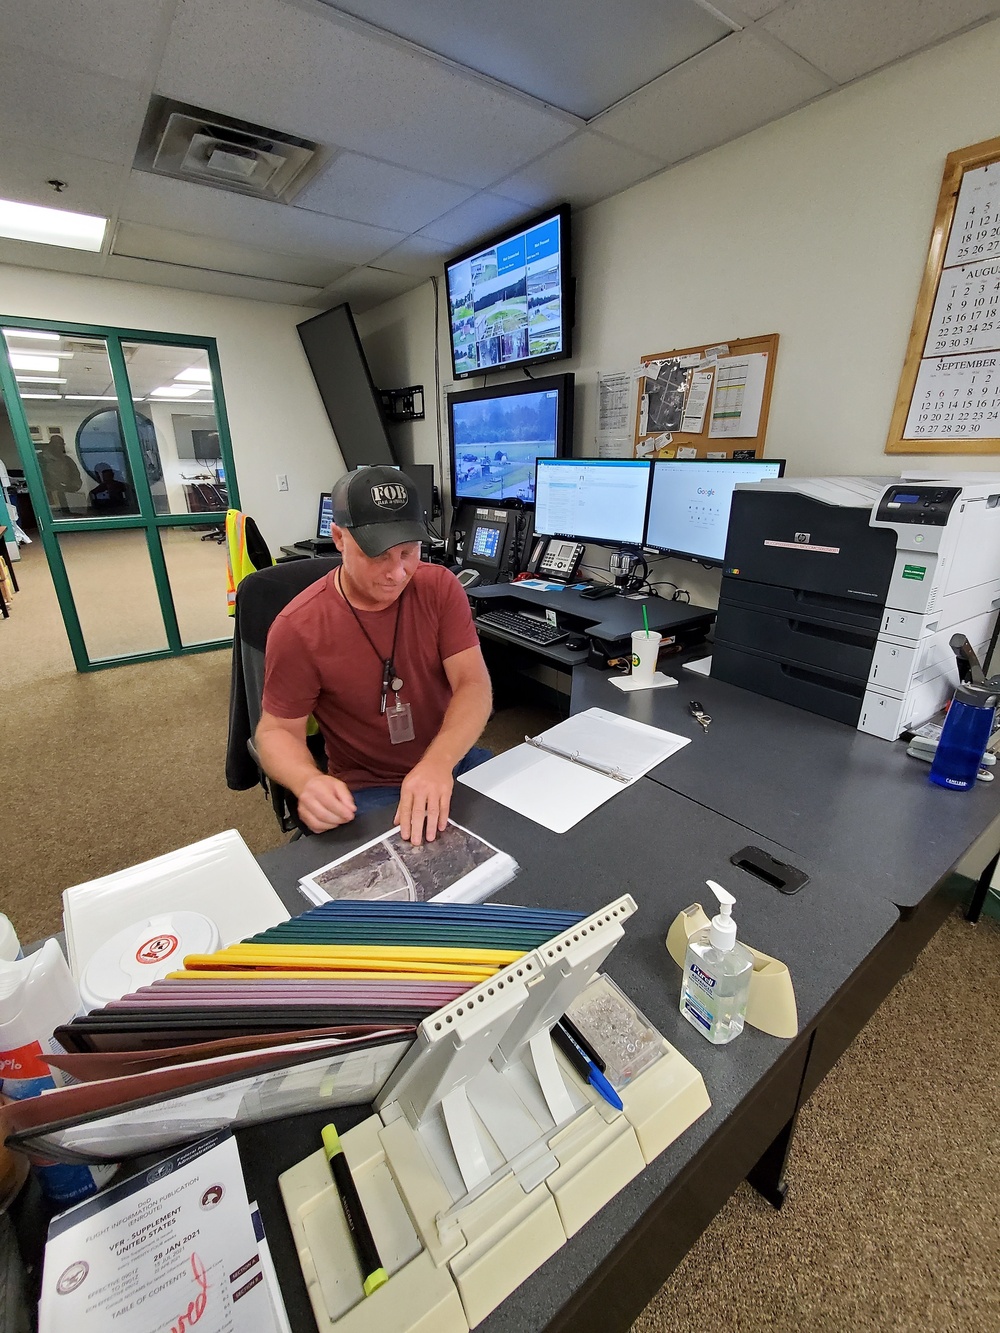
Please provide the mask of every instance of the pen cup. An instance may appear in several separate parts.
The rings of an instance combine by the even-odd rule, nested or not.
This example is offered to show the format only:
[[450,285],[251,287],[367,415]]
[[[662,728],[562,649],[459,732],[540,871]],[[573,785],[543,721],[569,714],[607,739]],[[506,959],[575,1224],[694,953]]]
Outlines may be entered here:
[[651,683],[656,669],[658,655],[661,642],[660,633],[648,633],[644,630],[639,630],[632,633],[631,640],[632,645],[631,668],[631,676],[638,681]]

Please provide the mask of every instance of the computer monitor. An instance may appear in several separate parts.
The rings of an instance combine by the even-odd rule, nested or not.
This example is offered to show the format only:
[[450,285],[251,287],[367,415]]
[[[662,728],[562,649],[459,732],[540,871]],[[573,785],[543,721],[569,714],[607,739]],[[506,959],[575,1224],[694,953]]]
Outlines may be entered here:
[[421,516],[426,525],[433,521],[434,511],[434,469],[433,464],[414,464],[399,464],[399,469],[407,474],[416,485],[421,509]]
[[332,492],[321,493],[318,512],[316,538],[322,540],[332,540],[331,527],[333,519]]
[[445,270],[450,320],[450,341],[455,379],[567,357],[571,355],[572,303],[572,280],[570,272],[570,206],[562,205],[511,227],[446,262]]
[[643,543],[651,464],[643,460],[566,459],[556,460],[538,459],[536,474],[535,534],[549,537],[567,537],[611,545],[640,548]]
[[574,375],[566,374],[507,383],[489,388],[470,390],[449,395],[447,404],[453,498],[456,503],[466,501],[484,504],[534,503],[535,493],[535,462],[540,458],[557,458],[572,451]]
[[733,492],[736,485],[780,477],[784,472],[785,460],[772,459],[728,460],[658,460],[654,462],[645,544],[663,553],[716,565],[723,565]]

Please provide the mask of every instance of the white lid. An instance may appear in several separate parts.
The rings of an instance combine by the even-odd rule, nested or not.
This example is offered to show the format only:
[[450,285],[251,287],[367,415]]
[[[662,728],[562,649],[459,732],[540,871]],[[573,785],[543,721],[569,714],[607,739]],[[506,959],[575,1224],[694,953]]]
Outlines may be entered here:
[[88,1010],[99,1008],[181,968],[186,954],[213,952],[220,947],[219,931],[214,921],[199,912],[177,911],[158,914],[126,927],[99,948],[87,964],[80,982],[81,997]]
[[709,931],[711,945],[726,953],[733,948],[736,941],[737,931],[736,924],[731,915],[732,908],[735,903],[735,898],[718,884],[710,879],[707,884],[720,902],[720,912],[711,919]]

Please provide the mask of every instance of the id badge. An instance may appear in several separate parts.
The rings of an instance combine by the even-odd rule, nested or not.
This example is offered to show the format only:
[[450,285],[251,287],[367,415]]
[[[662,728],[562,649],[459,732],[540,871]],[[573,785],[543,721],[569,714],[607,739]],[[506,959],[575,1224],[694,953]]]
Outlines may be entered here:
[[387,715],[390,743],[397,744],[415,740],[410,703],[402,703],[396,695],[396,701],[387,711]]

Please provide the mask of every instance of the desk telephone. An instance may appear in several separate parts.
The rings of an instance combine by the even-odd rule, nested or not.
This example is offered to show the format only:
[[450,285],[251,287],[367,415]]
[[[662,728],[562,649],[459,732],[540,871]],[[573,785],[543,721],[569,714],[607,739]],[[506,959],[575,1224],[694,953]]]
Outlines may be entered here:
[[574,578],[585,551],[584,545],[565,540],[540,538],[536,542],[527,566],[527,573],[564,583],[570,583]]

